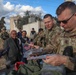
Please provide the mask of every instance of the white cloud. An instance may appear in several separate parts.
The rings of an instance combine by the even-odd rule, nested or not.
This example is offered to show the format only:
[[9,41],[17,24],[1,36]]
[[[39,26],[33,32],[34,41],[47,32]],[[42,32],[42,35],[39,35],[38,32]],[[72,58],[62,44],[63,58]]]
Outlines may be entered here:
[[31,11],[31,13],[36,13],[34,14],[43,13],[44,12],[40,6],[35,8],[31,6],[27,5],[26,6],[24,5],[19,5],[21,4],[17,5],[16,6],[14,10],[14,12],[16,12],[18,14],[24,15],[22,14],[28,10],[29,11]]
[[4,9],[7,11],[13,11],[14,9],[14,3],[13,5],[9,2],[8,2],[4,5]]
[[[42,14],[44,12],[42,8],[39,6],[40,7],[35,7],[35,8],[31,6],[27,5],[23,5],[17,4],[19,5],[12,4],[9,2],[5,2],[7,3],[3,4],[3,0],[0,0],[0,9],[1,7],[0,12],[0,17],[4,16],[7,17],[9,17],[19,15],[23,16],[24,14],[24,12],[28,11],[26,10],[33,12],[31,13],[36,13],[34,14],[38,13],[37,14],[41,12]],[[9,25],[10,21],[10,19],[8,18],[6,20],[5,18],[6,24],[7,25]]]
[[34,9],[33,7],[28,5],[26,6],[22,5],[22,8],[21,6],[20,10],[25,12],[26,11],[28,10],[31,11]]
[[0,0],[0,9],[1,7],[0,12],[0,16],[4,15],[5,14],[3,6],[3,0]]
[[20,3],[19,5],[16,5],[14,10],[15,12],[19,12],[19,11],[21,7]]
[[42,8],[40,7],[36,7],[35,10],[38,11],[42,11]]
[[5,23],[6,21],[9,25],[10,21],[9,18],[5,18]]
[[6,23],[5,26],[8,28],[6,29],[10,29],[7,27],[10,27],[9,23],[10,25],[10,21],[9,18],[6,18],[4,19]]

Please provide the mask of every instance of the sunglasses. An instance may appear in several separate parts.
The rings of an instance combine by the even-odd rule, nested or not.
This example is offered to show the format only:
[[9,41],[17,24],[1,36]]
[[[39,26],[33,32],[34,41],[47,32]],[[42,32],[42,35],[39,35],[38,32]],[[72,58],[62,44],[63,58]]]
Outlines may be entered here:
[[74,14],[71,16],[71,17],[66,20],[60,21],[58,21],[59,25],[62,21],[63,24],[67,24],[68,21],[72,18]]

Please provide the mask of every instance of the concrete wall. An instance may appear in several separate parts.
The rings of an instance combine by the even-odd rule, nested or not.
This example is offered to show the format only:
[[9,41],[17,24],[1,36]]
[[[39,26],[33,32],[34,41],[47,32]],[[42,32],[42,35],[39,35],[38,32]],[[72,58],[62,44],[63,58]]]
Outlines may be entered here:
[[26,30],[27,31],[27,35],[30,36],[30,33],[32,29],[33,27],[38,34],[38,29],[41,28],[45,29],[44,28],[44,26],[43,22],[36,21],[38,22],[34,22],[23,26],[23,30]]
[[16,20],[20,17],[11,17],[10,20],[10,31],[13,30],[19,31],[18,30],[15,24],[14,20]]

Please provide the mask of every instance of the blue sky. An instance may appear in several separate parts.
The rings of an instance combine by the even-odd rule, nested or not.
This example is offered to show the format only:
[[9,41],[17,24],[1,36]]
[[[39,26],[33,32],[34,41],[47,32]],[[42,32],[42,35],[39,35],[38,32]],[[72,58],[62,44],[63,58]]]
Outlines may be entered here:
[[28,5],[34,7],[34,8],[39,6],[46,12],[44,13],[49,13],[53,15],[54,16],[56,16],[55,12],[57,7],[63,2],[65,1],[63,0],[4,0],[3,4],[4,3],[10,2],[12,4],[19,5],[17,4],[24,5]]
[[45,13],[46,15],[48,13],[54,16],[56,16],[56,14],[55,13],[58,6],[66,0],[0,0],[0,9],[1,7],[0,12],[0,18],[4,16],[5,18],[6,16],[5,20],[6,24],[5,24],[9,30],[10,26],[9,27],[10,23],[10,17],[20,15],[20,16],[24,16],[24,12],[28,11],[26,10],[33,12],[31,13],[37,14],[42,13],[42,17]]

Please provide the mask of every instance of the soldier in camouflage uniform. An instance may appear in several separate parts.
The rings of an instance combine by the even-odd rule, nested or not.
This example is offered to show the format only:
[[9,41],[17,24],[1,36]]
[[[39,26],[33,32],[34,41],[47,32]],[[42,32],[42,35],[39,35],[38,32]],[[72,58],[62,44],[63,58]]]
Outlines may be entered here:
[[[46,49],[47,46],[47,50],[50,46],[51,42],[51,40],[53,37],[54,36],[58,34],[60,34],[60,30],[61,30],[59,26],[54,22],[54,17],[53,19],[52,15],[48,14],[46,14],[43,19],[44,25],[45,25],[45,29],[43,33],[41,33],[41,37],[40,35],[39,39],[43,37],[44,38],[42,43],[42,47]],[[40,42],[39,40],[38,42]]]
[[[47,56],[45,60],[44,61],[44,62],[55,66],[62,65],[63,64],[66,68],[66,75],[76,75],[76,5],[72,2],[70,2],[68,1],[63,3],[57,8],[56,13],[58,17],[58,22],[59,20],[60,26],[61,26],[65,29],[64,30],[60,35],[54,36],[52,41],[50,42],[54,45],[52,45],[53,47],[53,51],[57,52],[56,53],[56,55],[51,56]],[[68,47],[71,46],[73,50],[73,52],[72,56],[66,56],[70,51],[70,49],[67,49],[66,52],[68,52],[64,55],[63,56],[66,47]],[[68,72],[67,70],[68,68]]]
[[44,44],[43,49],[44,47],[44,50],[50,50],[49,52],[47,51],[46,55],[47,53],[51,53],[51,51],[50,49],[52,44],[51,41],[53,38],[53,36],[57,35],[58,33],[59,35],[61,30],[59,26],[55,23],[53,18],[52,15],[48,14],[46,14],[43,19],[43,21],[45,25],[44,38],[45,38],[43,44]]
[[3,27],[1,30],[1,32],[0,37],[4,40],[5,40],[10,37],[9,36],[8,32],[6,32],[6,27]]
[[[0,37],[0,51],[1,53],[3,49],[4,50],[3,44],[4,46],[4,42],[9,36],[10,35],[6,32],[6,28],[4,26],[1,30]],[[0,56],[0,62],[1,60],[0,65],[0,70],[6,68],[6,64],[4,63],[6,63],[6,59],[2,56],[1,58]]]
[[44,46],[42,44],[44,41],[44,30],[41,28],[39,28],[38,33],[34,39],[33,41],[34,45],[37,45],[41,47]]
[[[5,65],[6,61],[4,57],[0,57],[0,70],[1,70],[5,68],[6,68],[6,63]],[[0,39],[0,51],[1,53],[4,49],[3,44],[4,46],[4,41],[1,37]]]

